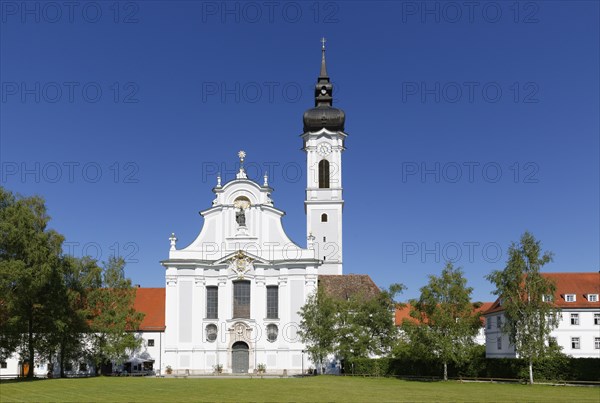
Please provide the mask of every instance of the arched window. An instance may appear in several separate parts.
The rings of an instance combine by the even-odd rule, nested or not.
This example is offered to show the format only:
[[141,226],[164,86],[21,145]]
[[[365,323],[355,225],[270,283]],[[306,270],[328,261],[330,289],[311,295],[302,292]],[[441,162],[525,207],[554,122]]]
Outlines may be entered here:
[[206,286],[206,318],[211,319],[218,319],[218,286]]
[[328,222],[328,217],[326,213],[323,213],[321,216],[321,222]]
[[319,162],[319,188],[329,188],[330,186],[330,173],[329,162],[324,159]]
[[250,281],[242,280],[238,281],[233,281],[233,318],[250,318],[250,296],[251,292],[250,287]]
[[279,299],[278,286],[274,285],[274,286],[266,286],[267,294],[267,318],[272,319],[276,319],[279,317],[278,313]]

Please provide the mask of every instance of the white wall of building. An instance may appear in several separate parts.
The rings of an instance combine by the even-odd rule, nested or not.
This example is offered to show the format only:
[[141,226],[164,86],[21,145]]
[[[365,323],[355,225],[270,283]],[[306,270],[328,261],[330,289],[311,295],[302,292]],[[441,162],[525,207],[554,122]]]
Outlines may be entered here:
[[[249,354],[248,371],[253,372],[260,363],[266,365],[267,372],[279,372],[298,373],[309,366],[307,355],[302,353],[305,347],[297,335],[300,319],[298,312],[308,297],[316,289],[320,263],[313,249],[305,249],[292,242],[286,234],[281,224],[283,212],[274,208],[270,196],[271,188],[266,184],[260,185],[245,178],[245,173],[241,169],[237,179],[214,189],[216,197],[211,208],[200,213],[206,218],[200,235],[187,247],[178,250],[173,243],[167,260],[161,263],[166,267],[166,328],[164,342],[164,359],[160,368],[163,374],[168,366],[176,373],[200,374],[213,372],[216,365],[221,365],[225,374],[233,371],[232,350],[234,342],[241,341],[248,345]],[[233,317],[234,282],[239,280],[250,281],[250,318]],[[279,291],[278,318],[267,319],[267,286],[277,286]],[[218,319],[207,319],[207,287],[218,287]],[[278,338],[274,341],[267,340],[267,328],[270,324],[278,327]],[[208,340],[207,325],[217,325],[217,340]],[[240,225],[235,219],[241,208],[245,209],[245,225]]]
[[[600,344],[595,343],[597,338],[600,343],[600,309],[561,309],[559,316],[560,320],[557,328],[552,331],[550,337],[554,338],[564,354],[575,357],[587,357],[600,358]],[[504,316],[502,312],[499,312],[491,314],[485,315],[486,321],[486,356],[490,358],[515,358],[516,354],[514,348],[509,341],[508,335],[503,333],[498,325],[498,318],[504,321]],[[571,315],[576,315],[577,321],[573,321],[579,324],[571,324]],[[579,348],[574,348],[573,344],[577,341],[573,338],[579,338]],[[595,316],[598,317],[595,321]]]

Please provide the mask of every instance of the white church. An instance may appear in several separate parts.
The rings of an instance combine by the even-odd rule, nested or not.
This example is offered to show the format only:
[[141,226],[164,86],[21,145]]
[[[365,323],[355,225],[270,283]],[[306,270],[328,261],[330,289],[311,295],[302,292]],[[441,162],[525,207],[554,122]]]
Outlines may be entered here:
[[[178,248],[176,235],[171,235],[168,259],[161,262],[165,269],[165,288],[137,288],[134,308],[146,315],[136,333],[143,340],[140,349],[132,354],[121,370],[141,374],[199,375],[216,373],[245,374],[263,371],[268,374],[289,375],[298,374],[315,367],[310,361],[298,334],[300,319],[299,312],[309,296],[320,286],[329,294],[338,298],[346,298],[355,293],[374,295],[380,291],[368,275],[343,275],[342,216],[344,204],[342,186],[342,154],[345,149],[345,116],[342,110],[333,107],[333,86],[327,73],[323,41],[320,73],[315,88],[315,106],[304,113],[303,149],[306,154],[307,185],[305,201],[307,248],[290,241],[282,226],[283,211],[276,208],[270,197],[272,190],[265,175],[261,184],[249,179],[244,168],[245,152],[239,151],[240,167],[235,179],[223,184],[219,176],[213,190],[215,197],[210,207],[199,212],[205,220],[201,232],[189,246]],[[569,318],[553,335],[568,355],[597,357],[600,350],[600,304],[597,273],[557,274],[558,293],[554,300]],[[500,329],[502,309],[497,302],[485,308],[486,327],[485,334],[487,356],[515,357]],[[24,376],[28,367],[16,355],[0,363],[0,377]],[[93,366],[83,359],[67,363],[65,370],[67,376],[93,375]],[[37,361],[35,376],[48,376],[48,363]],[[327,373],[338,373],[339,365],[335,358],[328,363]],[[61,369],[55,364],[52,372],[56,377]],[[402,315],[396,312],[396,324]]]
[[163,373],[167,367],[175,373],[195,374],[212,373],[216,370],[226,373],[251,373],[264,366],[267,373],[299,373],[311,366],[298,333],[300,318],[298,313],[310,294],[315,292],[320,275],[342,276],[342,226],[343,198],[341,161],[347,135],[344,131],[345,114],[332,106],[332,84],[326,70],[325,48],[323,43],[321,67],[315,90],[315,106],[304,113],[303,149],[306,154],[307,185],[305,202],[307,246],[297,245],[287,236],[281,222],[284,212],[276,207],[270,197],[272,190],[266,174],[261,184],[248,178],[244,169],[245,151],[239,151],[240,167],[235,179],[223,184],[218,176],[211,207],[200,212],[205,221],[199,236],[188,246],[179,249],[173,233],[168,259],[160,262],[166,268],[165,317],[160,366]]
[[[161,262],[165,269],[165,288],[138,288],[134,308],[146,314],[137,333],[143,344],[120,370],[129,372],[186,375],[199,375],[213,373],[245,374],[263,371],[274,374],[299,374],[313,367],[298,334],[300,320],[299,311],[320,283],[331,294],[343,298],[357,292],[376,294],[380,291],[368,275],[343,275],[342,216],[344,204],[342,186],[342,155],[347,135],[344,131],[345,115],[343,111],[333,107],[333,86],[327,73],[323,40],[320,74],[315,87],[315,106],[304,113],[303,149],[306,154],[307,179],[305,204],[307,247],[295,244],[286,234],[281,221],[285,213],[274,205],[267,175],[261,184],[249,179],[244,168],[245,151],[239,151],[240,167],[235,179],[223,184],[219,176],[213,190],[215,197],[209,207],[199,212],[205,220],[201,232],[189,246],[178,248],[176,234],[171,235],[168,259]],[[24,376],[27,366],[16,358],[0,363],[0,376]],[[66,376],[91,374],[94,366],[82,361],[67,363]],[[47,376],[48,363],[38,362],[35,369],[36,376]],[[334,358],[326,372],[339,372],[339,363]],[[59,374],[58,365],[53,365],[54,376]]]

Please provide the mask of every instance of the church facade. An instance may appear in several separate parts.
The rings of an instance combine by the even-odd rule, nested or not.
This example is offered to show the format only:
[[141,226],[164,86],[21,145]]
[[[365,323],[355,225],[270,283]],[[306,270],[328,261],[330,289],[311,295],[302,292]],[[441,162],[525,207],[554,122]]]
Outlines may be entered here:
[[[310,361],[298,333],[300,321],[299,311],[321,281],[333,293],[348,295],[359,289],[377,293],[378,289],[367,275],[343,276],[342,243],[342,215],[344,203],[342,189],[342,154],[345,148],[345,113],[333,106],[333,86],[327,73],[323,41],[320,73],[315,88],[315,106],[304,113],[303,150],[306,155],[306,247],[295,244],[286,234],[281,221],[285,213],[276,207],[270,196],[273,191],[266,176],[258,183],[248,178],[244,167],[245,151],[239,151],[240,167],[235,179],[223,184],[218,176],[212,202],[200,213],[204,219],[202,231],[190,245],[179,249],[175,233],[171,236],[168,258],[160,263],[165,267],[165,288],[137,288],[134,308],[146,315],[136,333],[143,343],[123,365],[113,365],[112,372],[200,375],[218,372],[237,374],[259,372],[293,375],[315,367]],[[6,362],[0,362],[0,376],[23,376],[28,368],[15,356]],[[84,376],[93,374],[93,366],[83,359],[67,363],[66,376]],[[45,362],[38,362],[35,371],[36,376],[59,375],[59,365],[51,367]],[[326,372],[337,372],[334,359]]]
[[176,236],[172,234],[169,258],[161,262],[166,271],[165,306],[165,327],[161,370],[170,367],[175,373],[196,374],[219,372],[228,373],[251,373],[263,367],[268,372],[297,374],[311,366],[298,333],[300,320],[298,313],[310,294],[316,290],[319,275],[342,275],[342,211],[343,207],[341,162],[346,136],[344,130],[345,116],[343,111],[333,107],[333,87],[326,70],[325,49],[323,45],[321,67],[315,90],[315,107],[305,111],[304,118],[303,149],[306,154],[307,181],[305,207],[307,220],[307,247],[293,243],[283,229],[281,219],[285,213],[276,207],[270,197],[272,190],[266,176],[258,183],[248,178],[243,165],[246,153],[239,151],[240,168],[234,180],[222,184],[220,176],[213,190],[215,196],[211,206],[200,212],[205,221],[199,236],[188,246],[178,249]]

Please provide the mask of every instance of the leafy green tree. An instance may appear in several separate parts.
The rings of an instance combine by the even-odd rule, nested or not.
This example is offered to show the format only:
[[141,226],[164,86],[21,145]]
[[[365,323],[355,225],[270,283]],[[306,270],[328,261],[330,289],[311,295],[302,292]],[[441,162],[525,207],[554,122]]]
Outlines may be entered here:
[[534,384],[533,371],[533,361],[542,358],[547,354],[549,347],[547,343],[552,330],[558,326],[558,311],[552,302],[546,300],[546,296],[553,298],[556,289],[552,281],[541,275],[541,268],[552,260],[552,252],[541,252],[541,243],[535,239],[531,233],[525,231],[518,244],[512,243],[508,251],[508,260],[504,269],[494,271],[485,277],[497,287],[494,293],[500,299],[505,319],[502,326],[502,331],[508,334],[510,341],[519,357],[526,359],[529,365],[529,383]]
[[452,263],[448,262],[442,271],[441,276],[430,275],[428,284],[420,289],[421,294],[418,300],[412,300],[411,316],[417,319],[417,323],[407,322],[403,327],[413,343],[422,346],[421,351],[429,351],[431,355],[442,362],[444,380],[448,380],[447,367],[450,362],[459,363],[467,356],[474,343],[474,338],[477,334],[481,326],[480,315],[474,312],[474,307],[471,301],[472,288],[467,286],[467,281],[460,268],[454,268]]
[[63,237],[55,231],[47,228],[50,219],[43,199],[37,196],[29,197],[17,196],[0,186],[0,358],[5,359],[19,351],[22,359],[29,363],[28,377],[33,377],[36,357],[46,357],[50,363],[58,358],[63,376],[65,360],[81,356],[91,352],[94,359],[100,357],[104,360],[121,360],[126,350],[136,348],[139,343],[132,331],[138,327],[143,315],[132,309],[136,291],[124,274],[124,259],[110,258],[104,269],[99,268],[96,262],[88,257],[79,259],[64,255],[62,251]]
[[89,330],[89,321],[92,319],[88,305],[87,296],[101,286],[101,270],[94,259],[87,257],[77,258],[66,255],[63,259],[62,269],[58,281],[62,286],[52,287],[55,292],[53,298],[57,303],[52,316],[54,323],[54,331],[52,335],[56,342],[50,344],[56,347],[49,352],[57,355],[61,377],[65,377],[64,370],[66,361],[86,356],[86,337]]
[[306,303],[301,309],[299,313],[301,317],[299,335],[307,347],[307,351],[312,362],[319,365],[319,368],[322,368],[324,360],[328,355],[334,352],[336,337],[337,311],[337,303],[330,297],[319,287],[316,292],[309,296]]
[[97,367],[108,362],[122,363],[128,352],[134,350],[140,346],[141,340],[132,332],[139,327],[144,315],[135,311],[134,306],[136,290],[132,285],[130,279],[126,278],[124,272],[125,262],[123,258],[111,256],[105,264],[103,269],[101,286],[88,293],[87,298],[87,304],[91,318],[89,338],[90,348],[89,353]]
[[400,284],[393,284],[388,291],[381,291],[377,296],[368,298],[361,294],[357,294],[345,300],[330,296],[321,288],[309,298],[307,302],[301,310],[300,335],[307,348],[313,362],[321,364],[328,354],[335,354],[346,359],[376,355],[388,354],[396,342],[397,332],[394,322],[394,310],[397,304],[394,300],[395,296],[405,288]]
[[47,336],[52,330],[52,322],[50,313],[53,302],[48,296],[50,280],[60,263],[63,237],[55,231],[47,228],[50,219],[43,199],[37,196],[29,197],[16,196],[0,186],[0,293],[2,301],[0,309],[2,354],[6,356],[18,349],[23,357],[29,364],[28,378],[32,378],[34,374],[36,352],[43,350],[48,340]]
[[394,357],[413,360],[425,360],[432,361],[436,359],[434,352],[431,348],[429,341],[430,333],[424,324],[406,319],[400,325],[401,332],[397,342],[392,352]]
[[366,357],[370,355],[386,355],[390,353],[398,338],[398,331],[394,322],[395,307],[399,305],[394,299],[397,294],[402,292],[405,287],[401,284],[393,284],[389,290],[382,290],[376,297],[367,298],[360,294],[353,295],[349,300],[337,300],[338,312],[336,347],[337,353],[346,359],[361,357]]

